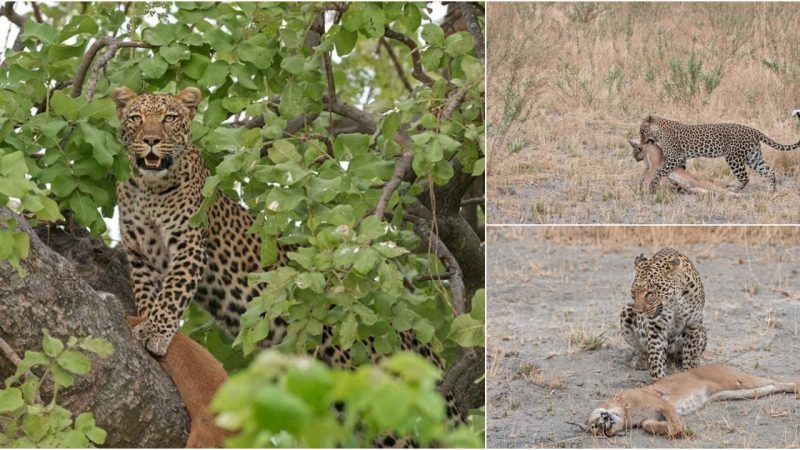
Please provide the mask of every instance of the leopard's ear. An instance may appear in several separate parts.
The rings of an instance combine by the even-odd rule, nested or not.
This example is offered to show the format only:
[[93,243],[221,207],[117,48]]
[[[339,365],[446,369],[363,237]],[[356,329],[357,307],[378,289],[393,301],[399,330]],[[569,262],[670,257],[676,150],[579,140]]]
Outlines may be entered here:
[[202,97],[201,91],[195,87],[188,87],[179,92],[177,96],[176,96],[191,113],[191,118],[193,118],[196,112]]
[[636,256],[634,263],[636,267],[637,267],[644,262],[648,260],[647,259],[643,254],[640,254],[637,258]]
[[680,258],[676,257],[675,257],[670,260],[670,265],[673,270],[677,268],[681,265],[681,261]]
[[122,119],[122,113],[124,109],[133,99],[137,97],[137,94],[129,88],[125,86],[114,88],[111,93],[111,98],[117,106],[117,113],[119,118]]

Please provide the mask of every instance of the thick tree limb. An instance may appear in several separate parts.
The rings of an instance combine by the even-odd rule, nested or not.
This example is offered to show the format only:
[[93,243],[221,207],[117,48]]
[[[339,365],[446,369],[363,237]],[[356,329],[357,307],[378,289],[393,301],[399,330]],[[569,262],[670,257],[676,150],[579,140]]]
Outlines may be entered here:
[[447,395],[451,393],[456,384],[471,367],[477,362],[483,362],[481,353],[473,348],[465,348],[461,353],[456,361],[447,372],[444,377],[438,388],[439,392],[443,395]]
[[409,48],[414,68],[412,72],[412,76],[419,81],[427,85],[432,85],[434,81],[424,70],[421,63],[421,59],[419,53],[419,49],[417,45],[413,40],[401,33],[392,30],[388,27],[385,27],[385,32],[384,36],[399,41]]
[[450,5],[457,5],[466,24],[467,31],[472,35],[475,41],[475,52],[479,59],[485,60],[485,42],[478,18],[478,15],[475,6],[469,2],[457,2]]
[[[125,319],[125,312],[120,302],[102,298],[76,274],[74,265],[50,249],[40,240],[23,218],[0,206],[0,222],[13,217],[19,229],[27,233],[30,239],[30,255],[20,263],[28,274],[22,279],[7,262],[0,262],[0,336],[17,352],[41,349],[42,328],[47,328],[54,337],[64,340],[70,336],[90,336],[107,339],[114,345],[114,355],[105,359],[93,358],[91,373],[77,378],[72,387],[59,392],[58,403],[76,414],[92,410],[99,426],[108,432],[106,445],[110,447],[182,447],[186,441],[189,429],[189,418],[171,379],[151,356],[131,338]],[[0,379],[8,376],[17,369],[0,357]]]

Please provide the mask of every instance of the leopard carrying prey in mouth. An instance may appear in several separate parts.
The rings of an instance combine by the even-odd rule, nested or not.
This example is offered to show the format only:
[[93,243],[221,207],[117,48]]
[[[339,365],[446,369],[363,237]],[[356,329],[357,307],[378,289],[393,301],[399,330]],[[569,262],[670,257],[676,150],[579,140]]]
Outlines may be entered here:
[[796,398],[800,399],[799,382],[781,382],[766,378],[754,376],[725,365],[712,364],[695,368],[668,376],[644,387],[624,390],[591,412],[586,422],[586,431],[598,435],[613,436],[625,430],[638,427],[650,433],[673,438],[680,438],[684,436],[684,428],[679,416],[684,416],[696,411],[711,401],[722,400],[753,399],[776,393],[795,393]]

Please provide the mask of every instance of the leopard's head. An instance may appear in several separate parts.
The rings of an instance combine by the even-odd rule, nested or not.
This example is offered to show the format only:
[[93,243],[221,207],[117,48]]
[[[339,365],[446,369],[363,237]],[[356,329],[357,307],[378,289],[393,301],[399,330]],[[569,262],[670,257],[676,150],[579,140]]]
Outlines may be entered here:
[[128,150],[131,161],[141,172],[156,176],[165,176],[173,165],[191,145],[191,125],[201,99],[201,92],[195,87],[186,88],[174,96],[165,94],[137,94],[127,87],[120,87],[112,91],[111,98],[116,103],[120,126],[119,137],[122,143]]
[[681,264],[681,259],[676,256],[669,256],[665,258],[658,258],[648,259],[642,254],[635,259],[635,277],[631,287],[631,295],[634,302],[632,307],[635,312],[644,314],[649,317],[657,317],[663,310],[664,304],[670,295],[675,284],[674,276]]
[[623,430],[625,425],[624,420],[623,411],[613,408],[608,409],[604,408],[597,408],[591,412],[586,422],[586,431],[595,435],[604,435],[608,437],[613,436]]
[[661,128],[657,119],[651,115],[646,118],[642,123],[640,127],[640,141],[642,146],[643,146],[649,143],[657,143],[661,142]]

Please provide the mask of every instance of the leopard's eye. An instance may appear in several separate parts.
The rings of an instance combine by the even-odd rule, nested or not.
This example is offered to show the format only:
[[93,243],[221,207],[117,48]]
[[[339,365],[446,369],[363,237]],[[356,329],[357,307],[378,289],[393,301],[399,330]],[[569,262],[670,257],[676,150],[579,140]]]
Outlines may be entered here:
[[173,121],[177,120],[178,116],[174,114],[169,114],[165,116],[164,121],[164,122],[168,123],[175,122]]
[[140,123],[142,119],[140,115],[136,114],[133,114],[128,116],[128,120],[132,121],[134,123]]
[[648,292],[645,297],[645,299],[649,301],[653,299],[653,294],[650,292]]

